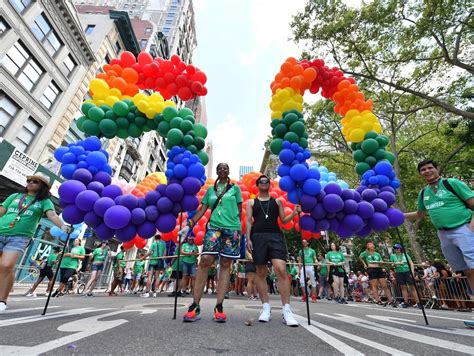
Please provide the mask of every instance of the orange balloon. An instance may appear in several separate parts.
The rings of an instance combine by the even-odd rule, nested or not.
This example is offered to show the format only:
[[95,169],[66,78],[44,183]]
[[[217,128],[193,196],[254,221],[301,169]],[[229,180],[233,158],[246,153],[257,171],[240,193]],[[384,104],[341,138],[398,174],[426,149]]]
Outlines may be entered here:
[[121,74],[123,69],[122,68],[120,65],[116,64],[114,64],[111,69],[117,73],[119,75]]
[[122,93],[124,93],[127,87],[127,82],[122,78],[119,77],[112,80],[112,87],[115,88],[119,89]]
[[308,68],[304,70],[303,75],[305,81],[307,82],[311,82],[315,80],[317,76],[317,71],[313,68]]
[[290,86],[295,90],[300,90],[300,89],[302,85],[302,81],[300,76],[295,76],[291,78],[290,82]]
[[132,84],[136,84],[137,83],[139,78],[138,74],[135,69],[131,68],[126,68],[122,71],[121,75],[124,80],[128,83]]

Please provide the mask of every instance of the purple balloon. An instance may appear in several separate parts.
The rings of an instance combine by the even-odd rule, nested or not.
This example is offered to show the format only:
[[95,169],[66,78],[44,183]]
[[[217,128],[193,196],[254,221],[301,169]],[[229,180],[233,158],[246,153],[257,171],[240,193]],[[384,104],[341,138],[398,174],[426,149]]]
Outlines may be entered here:
[[358,214],[361,218],[366,219],[367,219],[371,218],[374,214],[375,210],[372,204],[369,203],[365,201],[362,201],[358,203],[357,215]]
[[115,231],[115,235],[117,239],[123,243],[123,242],[127,242],[133,240],[137,233],[137,228],[133,225],[128,225],[124,227]]
[[333,231],[337,231],[336,230],[340,224],[338,220],[335,218],[330,218],[332,219],[328,219],[328,220],[330,224],[329,230]]
[[146,201],[144,197],[140,197],[139,199],[138,197],[138,207],[144,209],[145,209],[147,205]]
[[373,230],[378,231],[382,231],[387,230],[390,224],[390,222],[388,218],[385,214],[379,212],[375,212],[373,216],[369,221],[369,225]]
[[145,222],[146,218],[146,214],[144,209],[140,208],[136,208],[131,211],[131,222],[136,225],[139,225]]
[[173,231],[176,225],[176,217],[171,214],[162,214],[160,216],[156,222],[156,226],[160,232],[165,233],[167,233]]
[[155,224],[148,221],[147,221],[142,224],[138,226],[137,231],[138,235],[145,239],[148,239],[152,237],[156,234],[156,228]]
[[317,199],[313,196],[305,194],[303,194],[300,198],[300,203],[301,207],[304,212],[311,212],[313,208],[317,205]]
[[70,180],[63,182],[60,186],[58,191],[60,199],[65,202],[69,204],[74,204],[76,198],[79,193],[86,190],[86,186],[81,182],[76,180]]
[[385,212],[385,214],[389,220],[390,224],[390,226],[395,227],[402,225],[405,219],[404,213],[399,210],[394,208],[388,208]]
[[392,194],[396,194],[395,188],[394,190],[391,186],[384,186],[386,187],[382,187],[381,190],[383,192],[391,192]]
[[344,201],[344,212],[347,214],[353,214],[357,212],[358,206],[357,202],[355,200],[349,199]]
[[59,199],[58,198],[60,207],[64,208],[70,204],[60,198]]
[[93,210],[99,216],[103,217],[106,211],[111,207],[115,206],[115,201],[108,197],[103,197],[101,198],[100,198],[95,202]]
[[164,196],[165,194],[166,189],[167,185],[163,184],[161,184],[157,186],[155,190],[160,193],[161,196]]
[[371,203],[374,207],[375,211],[380,212],[385,212],[387,209],[387,203],[382,199],[378,198],[371,200]]
[[201,188],[201,185],[200,180],[194,177],[185,177],[181,183],[181,184],[184,190],[184,194],[187,195],[194,195],[198,193]]
[[101,183],[105,186],[107,186],[111,184],[112,179],[110,175],[105,172],[101,171],[95,174],[93,178],[93,181],[96,181]]
[[92,180],[92,175],[89,170],[88,170],[84,168],[79,168],[73,173],[72,178],[72,179],[80,181],[86,185],[90,183]]
[[330,224],[329,220],[325,219],[323,219],[316,221],[315,231],[325,231],[329,229],[330,225]]
[[92,190],[85,190],[77,195],[75,202],[75,205],[81,210],[87,212],[93,210],[94,203],[100,198],[99,194]]
[[335,214],[336,219],[340,222],[342,222],[344,218],[347,215],[343,212],[345,211],[341,211],[337,213],[332,213]]
[[361,193],[367,189],[367,186],[363,185],[361,185],[357,187],[356,190],[358,192],[361,194],[363,194]]
[[175,183],[168,185],[165,191],[165,194],[171,201],[176,202],[180,202],[184,195],[184,191],[183,187],[179,184]]
[[316,197],[318,201],[318,202],[322,202],[325,196],[327,195],[324,190],[321,190],[317,196]]
[[321,203],[318,203],[313,209],[311,212],[311,216],[316,220],[324,218],[326,215],[326,211]]
[[354,200],[357,202],[360,202],[362,200],[361,195],[358,191],[353,191],[354,196],[353,199]]
[[354,198],[354,191],[350,189],[343,189],[341,195],[342,199],[345,200],[351,199],[352,201]]
[[324,187],[324,192],[325,190],[326,194],[332,194],[340,196],[342,193],[342,188],[336,183],[329,183]]
[[92,181],[87,185],[87,189],[89,190],[93,190],[94,191],[100,195],[101,194],[104,187],[103,183],[96,181]]
[[355,234],[358,236],[361,237],[366,237],[371,234],[372,230],[370,226],[368,224],[365,226]]
[[62,217],[65,222],[69,224],[78,224],[83,222],[85,213],[74,205],[69,205],[64,208],[64,209],[62,213]]
[[146,220],[150,222],[154,222],[158,219],[159,213],[158,209],[157,207],[153,205],[149,205],[144,209],[146,217]]
[[344,217],[344,218],[342,222],[345,228],[355,233],[359,231],[364,227],[365,223],[364,221],[359,215],[355,214],[349,214]]
[[352,236],[352,232],[347,229],[344,225],[340,224],[336,230],[337,231],[335,231],[338,236],[343,239],[348,238]]
[[197,209],[199,205],[199,201],[197,197],[193,195],[185,195],[182,200],[181,203],[182,210],[187,212],[196,210]]
[[126,207],[130,210],[131,210],[137,207],[138,205],[138,201],[137,197],[132,194],[128,194],[123,196],[122,195],[121,204],[122,205]]
[[105,212],[104,217],[104,221],[106,225],[112,229],[121,229],[128,225],[131,219],[131,214],[129,210],[125,207],[120,205],[115,206],[111,207]]
[[122,205],[122,200],[123,196],[121,195],[119,196],[117,196],[114,200],[114,201],[116,205]]
[[173,206],[172,213],[174,216],[178,216],[178,214],[182,211],[183,211],[180,203],[174,203]]
[[108,240],[114,237],[115,231],[107,226],[105,223],[102,223],[94,229],[98,238],[102,240]]
[[[344,203],[342,199],[339,195],[333,194],[328,194],[324,197],[323,201],[323,205],[325,210],[329,212],[333,212],[334,213],[340,211],[344,208]],[[337,187],[339,187],[338,184]]]
[[366,201],[370,202],[377,197],[377,192],[373,189],[365,189],[361,194],[362,199]]
[[122,195],[122,191],[120,187],[116,185],[112,184],[107,186],[102,190],[101,196],[104,197],[108,197],[112,199],[114,199],[119,196]]
[[308,231],[313,231],[316,225],[316,221],[309,215],[302,215],[300,221],[300,225],[301,229]]
[[148,206],[149,205],[155,205],[160,198],[161,198],[161,194],[156,191],[152,190],[152,191],[147,192],[145,196],[145,200]]
[[173,202],[167,197],[162,197],[158,200],[157,204],[158,210],[162,213],[164,214],[169,213],[172,211],[173,207]]
[[388,191],[382,191],[382,192],[378,194],[378,198],[379,198],[385,201],[388,206],[390,206],[394,204],[396,200],[396,198],[394,194]]
[[95,228],[101,224],[103,223],[103,219],[92,211],[89,212],[84,215],[84,222],[90,227]]

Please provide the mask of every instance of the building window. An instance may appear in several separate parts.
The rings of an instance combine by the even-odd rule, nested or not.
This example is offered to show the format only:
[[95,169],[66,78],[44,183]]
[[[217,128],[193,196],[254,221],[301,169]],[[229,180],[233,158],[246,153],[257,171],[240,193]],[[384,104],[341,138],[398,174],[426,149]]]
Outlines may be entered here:
[[13,145],[21,151],[26,152],[29,146],[37,135],[41,128],[41,125],[36,122],[33,118],[29,117],[21,129],[20,132],[13,142]]
[[50,109],[53,105],[57,99],[61,91],[58,87],[54,82],[52,80],[44,92],[40,100],[43,105],[48,109]]
[[31,0],[9,0],[10,4],[14,7],[17,12],[21,14],[26,10],[33,1]]
[[88,35],[92,34],[93,31],[95,27],[95,25],[87,25],[86,29],[85,30],[85,34]]
[[11,47],[9,51],[7,52],[3,63],[5,67],[12,75],[16,77],[21,84],[29,91],[32,89],[44,72],[37,61],[33,59],[31,55],[19,40],[15,45]]
[[77,64],[75,62],[73,58],[69,53],[65,59],[64,58],[63,66],[64,74],[69,77],[69,76],[73,71]]
[[20,107],[9,97],[3,92],[0,92],[0,135],[2,135],[8,126],[10,122],[12,122],[20,110]]
[[151,34],[152,30],[152,28],[151,27],[147,27],[146,29],[145,27],[145,32],[143,33],[147,34]]
[[165,21],[165,25],[172,25],[173,24],[173,20],[172,19],[170,20],[168,19]]
[[120,53],[122,48],[119,42],[120,41],[116,41],[114,48],[116,52],[116,54],[119,54]]
[[141,48],[145,48],[147,44],[148,40],[147,42],[147,39],[141,39],[140,42],[140,46]]
[[61,41],[49,22],[44,15],[45,14],[40,14],[35,20],[31,27],[32,31],[36,37],[43,45],[46,49],[50,55],[54,56],[62,45]]
[[0,37],[4,36],[3,35],[7,30],[11,28],[8,24],[4,19],[4,18],[0,16]]

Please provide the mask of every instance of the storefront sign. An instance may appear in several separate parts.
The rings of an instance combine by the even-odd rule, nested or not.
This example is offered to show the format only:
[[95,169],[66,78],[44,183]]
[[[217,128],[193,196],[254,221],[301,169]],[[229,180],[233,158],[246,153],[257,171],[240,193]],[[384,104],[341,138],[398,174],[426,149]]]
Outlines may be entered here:
[[27,155],[23,152],[15,148],[12,153],[2,170],[0,174],[21,185],[26,187],[26,177],[35,173],[39,165],[39,163]]

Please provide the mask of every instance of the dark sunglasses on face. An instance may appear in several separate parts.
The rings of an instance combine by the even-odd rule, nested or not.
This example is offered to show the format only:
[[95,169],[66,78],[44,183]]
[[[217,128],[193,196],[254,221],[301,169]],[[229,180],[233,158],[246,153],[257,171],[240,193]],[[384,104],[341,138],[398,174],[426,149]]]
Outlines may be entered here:
[[40,182],[39,180],[31,179],[27,179],[27,181],[25,182],[35,184],[39,184]]
[[270,181],[267,179],[260,179],[258,183],[259,184],[268,184]]

